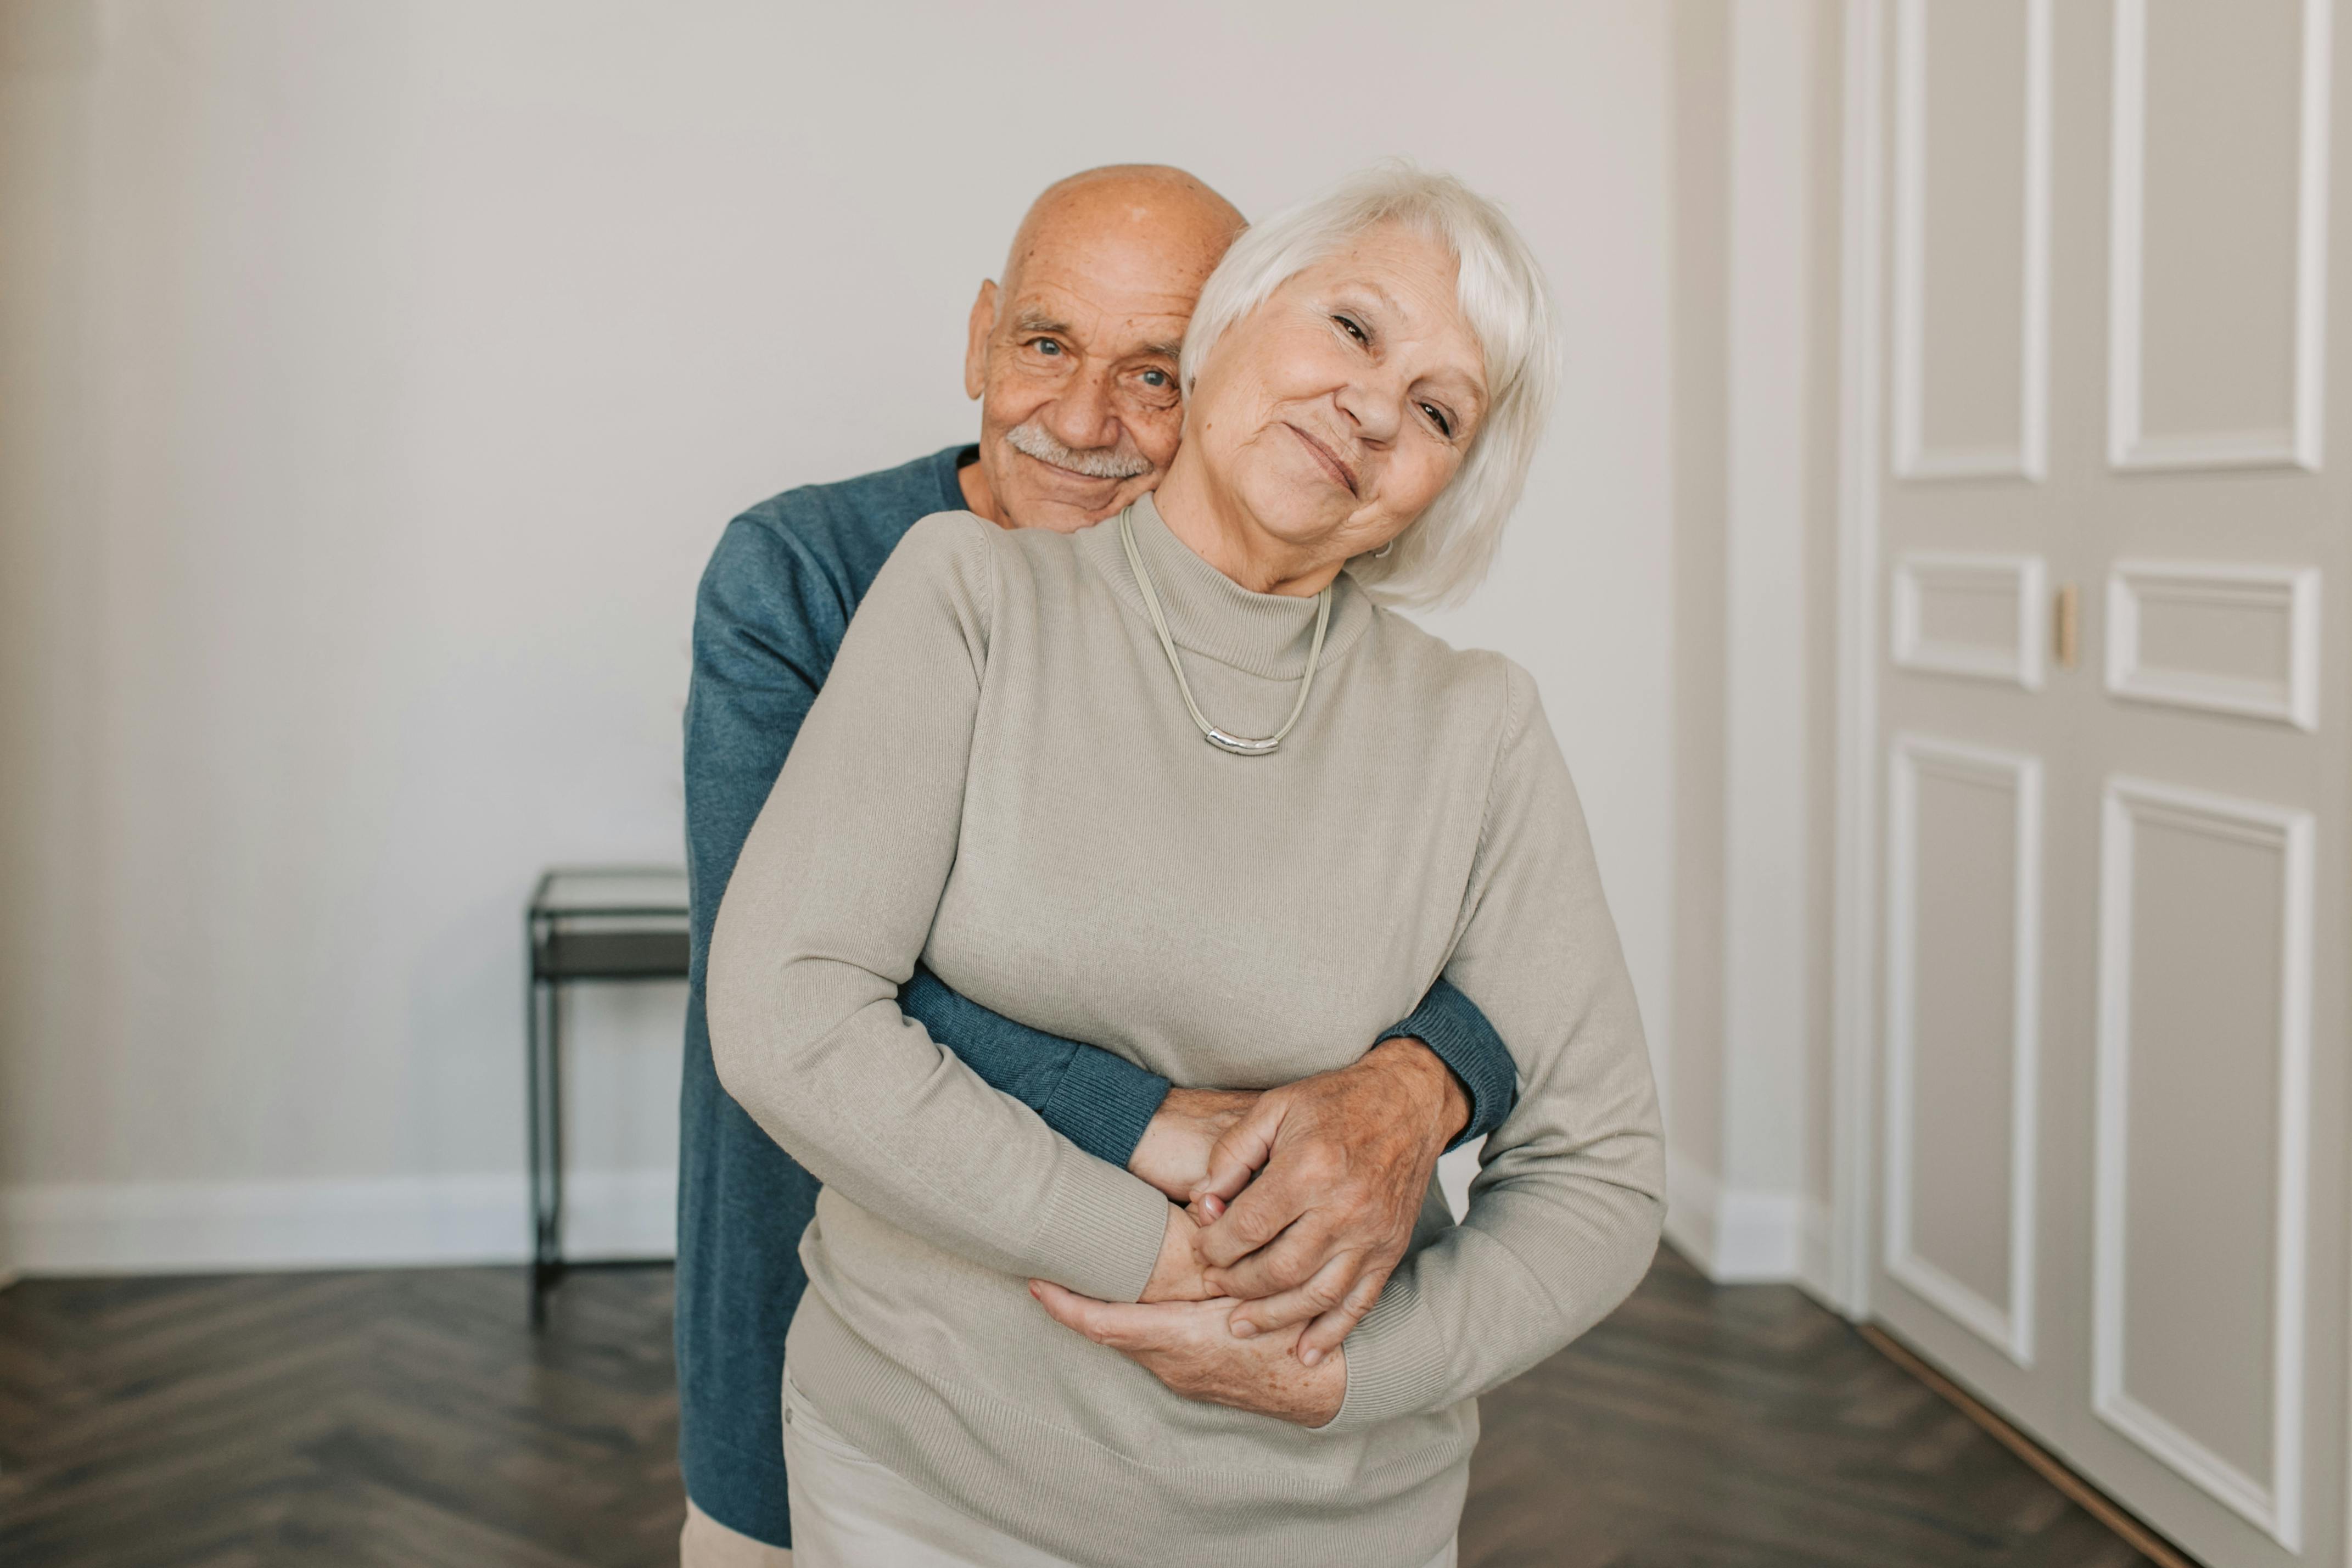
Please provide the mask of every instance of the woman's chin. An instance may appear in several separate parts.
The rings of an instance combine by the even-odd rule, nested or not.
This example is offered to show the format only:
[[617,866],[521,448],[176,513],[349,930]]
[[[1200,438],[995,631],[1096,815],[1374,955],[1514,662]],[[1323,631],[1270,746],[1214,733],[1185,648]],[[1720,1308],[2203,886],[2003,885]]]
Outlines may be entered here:
[[1346,523],[1355,509],[1355,498],[1339,487],[1318,482],[1311,484],[1286,485],[1265,495],[1246,495],[1255,523],[1266,533],[1287,547],[1311,551],[1326,542]]

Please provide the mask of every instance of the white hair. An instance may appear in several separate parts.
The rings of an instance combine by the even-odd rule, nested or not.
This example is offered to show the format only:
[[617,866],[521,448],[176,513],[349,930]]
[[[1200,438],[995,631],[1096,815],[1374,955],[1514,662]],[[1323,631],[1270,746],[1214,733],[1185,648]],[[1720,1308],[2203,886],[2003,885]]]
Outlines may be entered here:
[[1227,329],[1252,312],[1293,276],[1338,252],[1360,234],[1382,223],[1402,223],[1444,245],[1458,261],[1457,304],[1484,351],[1490,407],[1463,464],[1448,485],[1382,555],[1359,554],[1346,568],[1372,599],[1391,605],[1434,605],[1457,601],[1485,578],[1516,504],[1556,394],[1559,374],[1554,305],[1541,268],[1530,247],[1500,207],[1454,179],[1396,160],[1357,173],[1328,193],[1293,205],[1243,232],[1203,287],[1182,346],[1179,380],[1188,400],[1202,363]]

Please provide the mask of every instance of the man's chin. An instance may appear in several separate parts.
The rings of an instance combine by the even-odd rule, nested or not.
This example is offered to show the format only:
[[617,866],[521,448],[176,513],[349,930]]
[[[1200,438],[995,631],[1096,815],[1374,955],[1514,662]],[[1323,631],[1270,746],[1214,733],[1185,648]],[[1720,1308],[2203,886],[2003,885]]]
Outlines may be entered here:
[[1070,534],[1092,526],[1123,509],[1123,503],[1117,502],[1096,508],[1083,508],[1058,501],[1036,501],[1025,507],[1007,510],[1008,519],[1015,528],[1036,528]]
[[[1055,468],[1052,478],[1041,483],[1024,483],[998,493],[998,502],[1009,523],[1016,527],[1037,527],[1063,532],[1077,531],[1117,513],[1157,481],[1158,474],[1120,480],[1093,479]],[[1031,459],[1024,467],[1033,470],[1050,467]],[[1031,479],[1033,473],[1024,473],[1023,480]]]

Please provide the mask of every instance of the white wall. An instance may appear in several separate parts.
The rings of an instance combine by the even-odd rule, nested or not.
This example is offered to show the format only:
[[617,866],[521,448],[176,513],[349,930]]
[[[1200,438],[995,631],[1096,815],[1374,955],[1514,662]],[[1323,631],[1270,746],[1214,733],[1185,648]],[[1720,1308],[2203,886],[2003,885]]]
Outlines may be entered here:
[[1732,15],[1727,647],[1724,1110],[1722,1194],[1742,1205],[1741,1215],[1718,1215],[1714,1261],[1717,1277],[1788,1278],[1797,1272],[1810,1237],[1817,1252],[1827,1244],[1826,1222],[1810,1207],[1806,1192],[1808,1067],[1813,1030],[1808,901],[1811,761],[1807,671],[1808,385],[1809,184],[1813,0],[1737,0]]
[[1675,0],[1671,45],[1674,218],[1672,499],[1675,534],[1674,939],[1670,979],[1677,1022],[1669,1122],[1669,1238],[1717,1280],[1826,1279],[1831,1232],[1824,1194],[1811,1185],[1810,1125],[1822,1070],[1816,812],[1824,786],[1810,662],[1822,652],[1812,613],[1809,547],[1833,503],[1834,421],[1822,416],[1821,398],[1835,383],[1815,361],[1822,253],[1811,240],[1835,221],[1821,184],[1822,49],[1834,42],[1822,0]]
[[[520,902],[545,862],[679,858],[678,728],[694,580],[726,517],[784,485],[844,477],[965,438],[976,423],[959,384],[962,313],[1034,191],[1069,169],[1126,158],[1182,163],[1257,214],[1380,153],[1409,153],[1506,197],[1547,259],[1567,308],[1569,391],[1496,582],[1442,629],[1509,651],[1535,670],[1579,778],[1654,1035],[1663,1040],[1670,859],[1664,16],[1650,4],[1076,5],[583,5],[560,0],[320,6],[310,0],[12,0],[0,7],[0,1207],[20,1265],[63,1268],[514,1255],[520,1247]],[[588,1225],[622,1250],[664,1243],[680,998],[675,988],[582,1005],[576,1076]]]

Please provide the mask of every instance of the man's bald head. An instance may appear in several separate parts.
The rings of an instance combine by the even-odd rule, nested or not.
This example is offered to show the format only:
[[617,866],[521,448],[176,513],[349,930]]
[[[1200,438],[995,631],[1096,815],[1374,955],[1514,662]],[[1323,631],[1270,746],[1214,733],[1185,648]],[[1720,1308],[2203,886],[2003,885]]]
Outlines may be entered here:
[[1032,203],[1013,237],[999,283],[1003,292],[1015,295],[1024,265],[1032,256],[1052,257],[1056,247],[1074,243],[1091,246],[1139,242],[1166,248],[1174,261],[1190,263],[1202,281],[1246,224],[1239,211],[1209,186],[1183,170],[1160,164],[1117,164],[1084,171],[1054,183]]
[[1092,169],[1055,183],[1033,203],[1014,236],[1000,281],[983,283],[969,321],[966,391],[983,401],[980,459],[961,472],[962,487],[971,509],[1003,524],[1074,530],[1112,514],[1157,483],[1181,435],[1174,360],[1201,288],[1244,223],[1236,208],[1192,174],[1165,165],[1134,164]]

